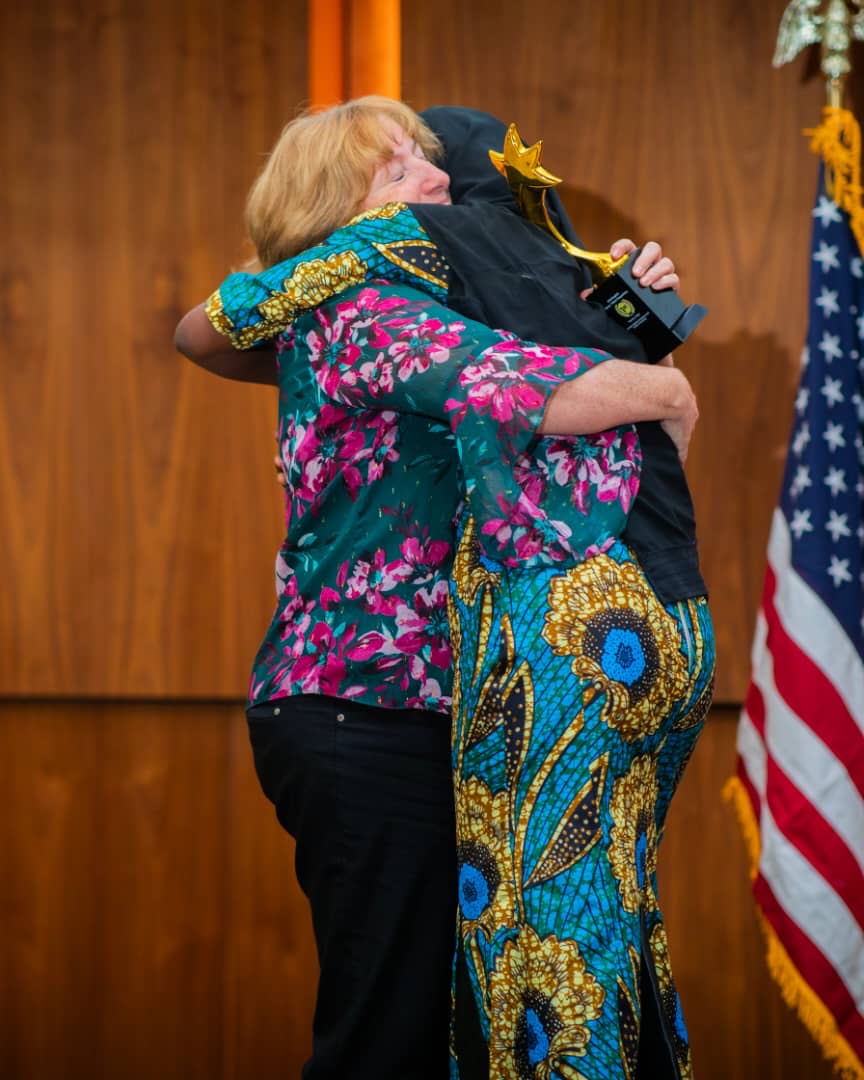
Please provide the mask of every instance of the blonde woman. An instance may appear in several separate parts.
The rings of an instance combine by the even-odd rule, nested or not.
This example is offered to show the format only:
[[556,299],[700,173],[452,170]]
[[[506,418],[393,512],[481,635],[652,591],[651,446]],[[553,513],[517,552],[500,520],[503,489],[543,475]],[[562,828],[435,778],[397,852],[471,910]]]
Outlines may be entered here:
[[[243,348],[279,335],[280,440],[289,487],[289,532],[277,566],[282,586],[276,616],[256,661],[249,714],[256,767],[281,820],[297,840],[298,876],[311,901],[322,968],[313,1054],[304,1076],[441,1075],[446,1067],[448,892],[457,889],[443,753],[451,695],[450,646],[445,610],[458,482],[469,502],[451,600],[452,631],[457,634],[455,754],[459,825],[459,944],[451,1068],[455,1075],[540,1075],[577,1067],[586,1076],[614,1076],[637,1063],[640,965],[653,948],[630,911],[590,945],[591,928],[572,918],[574,874],[604,865],[613,908],[616,863],[590,846],[572,863],[561,862],[554,828],[544,841],[531,832],[550,815],[545,777],[582,775],[589,787],[563,820],[591,808],[598,835],[616,830],[610,790],[632,772],[634,740],[655,740],[642,757],[663,761],[669,734],[637,711],[628,721],[624,695],[612,687],[588,700],[565,639],[573,569],[595,565],[600,601],[623,586],[631,646],[650,647],[647,631],[662,628],[650,690],[658,718],[680,723],[708,682],[707,608],[664,610],[618,537],[627,522],[639,460],[632,431],[537,441],[536,432],[567,434],[650,417],[662,418],[685,446],[695,411],[677,371],[644,369],[593,351],[536,346],[469,322],[400,283],[419,281],[432,296],[489,302],[460,264],[459,237],[498,234],[501,282],[519,271],[520,248],[538,241],[497,195],[484,201],[493,215],[449,205],[449,179],[428,159],[437,146],[406,107],[376,98],[289,126],[250,198],[250,227],[266,270],[229,279],[207,305],[215,336],[198,309],[177,333],[183,351],[221,373],[243,376],[243,362],[221,352],[221,333]],[[570,898],[565,933],[542,930],[529,908],[562,891]],[[681,1033],[676,1053],[669,1038],[642,1063],[652,1076],[675,1075],[687,1056]],[[600,763],[574,756],[576,731],[587,723],[616,748]],[[645,247],[644,281],[669,284],[675,270],[654,245]],[[589,311],[572,337],[596,345],[604,329]],[[545,876],[528,864],[538,844],[561,869]],[[691,745],[700,717],[684,725],[673,756]],[[332,229],[365,208],[373,211],[350,227],[350,243]],[[527,582],[529,603],[517,622],[511,596]],[[322,240],[321,246],[288,266],[274,263]],[[544,963],[565,974],[560,986],[543,982]],[[673,643],[684,632],[694,645],[682,660]],[[539,667],[523,650],[545,641]],[[368,277],[384,273],[399,285],[367,285]],[[652,1020],[668,1035],[669,1025],[659,1008]],[[304,314],[335,291],[338,298]],[[541,322],[543,299],[531,297]]]

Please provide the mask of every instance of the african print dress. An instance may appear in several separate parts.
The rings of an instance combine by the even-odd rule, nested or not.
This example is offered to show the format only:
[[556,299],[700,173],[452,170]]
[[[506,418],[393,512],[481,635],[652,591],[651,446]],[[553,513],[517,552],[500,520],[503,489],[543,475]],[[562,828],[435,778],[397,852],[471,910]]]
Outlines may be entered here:
[[[688,1039],[669,965],[665,931],[657,900],[657,850],[668,806],[708,711],[713,683],[714,649],[707,602],[700,598],[663,608],[623,543],[570,568],[536,566],[511,569],[484,556],[473,522],[467,521],[452,572],[449,615],[455,667],[453,753],[459,868],[458,948],[455,961],[451,1077],[472,1080],[487,1077],[526,1080],[624,1080],[691,1076]],[[639,1034],[642,1012],[659,1006],[653,1051]]]

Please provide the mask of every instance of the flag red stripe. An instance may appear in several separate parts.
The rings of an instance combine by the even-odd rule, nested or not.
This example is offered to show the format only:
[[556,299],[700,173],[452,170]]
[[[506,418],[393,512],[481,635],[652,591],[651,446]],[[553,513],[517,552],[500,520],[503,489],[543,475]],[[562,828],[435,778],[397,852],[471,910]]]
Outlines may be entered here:
[[745,701],[745,708],[753,726],[764,745],[765,739],[765,704],[763,695],[760,688],[755,682],[751,681]]
[[833,1016],[841,1033],[860,1059],[864,1060],[864,1020],[845,984],[833,966],[793,919],[789,917],[777,901],[765,879],[759,876],[753,884],[754,895],[765,917],[801,976]]
[[787,634],[773,603],[776,581],[770,562],[767,568],[762,611],[768,625],[768,646],[773,657],[774,681],[779,694],[796,714],[822,741],[845,767],[859,791],[864,797],[864,739],[858,726],[834,686],[811,659]]
[[[765,797],[776,825],[786,838],[821,875],[841,898],[860,925],[864,928],[864,874],[853,852],[813,804],[785,774],[766,747]],[[757,686],[751,682],[745,707],[749,719],[764,741],[765,703],[763,695]],[[762,796],[755,789],[741,760],[737,774],[743,782],[758,822],[762,804]]]
[[769,754],[766,760],[766,799],[775,824],[785,837],[815,869],[842,900],[860,925],[864,928],[864,875],[854,855],[845,842],[819,812],[816,806],[801,793]]

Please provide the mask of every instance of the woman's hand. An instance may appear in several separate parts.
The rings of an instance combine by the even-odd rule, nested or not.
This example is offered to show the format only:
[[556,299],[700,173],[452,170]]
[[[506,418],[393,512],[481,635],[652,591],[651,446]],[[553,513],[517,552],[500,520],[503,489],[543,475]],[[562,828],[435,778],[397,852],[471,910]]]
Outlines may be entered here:
[[273,460],[277,482],[283,489],[287,487],[288,482],[281,456],[278,453]]
[[[677,450],[680,461],[685,464],[690,442],[699,415],[696,398],[688,381],[681,375],[682,382],[677,415],[661,419],[661,427],[672,440]],[[672,354],[668,354],[656,365],[668,368],[675,368]]]
[[[643,247],[633,267],[633,275],[641,285],[657,290],[670,288],[678,292],[680,281],[673,262],[668,256],[663,256],[661,247],[656,241],[649,241]],[[614,242],[610,248],[610,254],[616,259],[628,254],[637,248],[635,244],[630,238],[623,238]],[[592,287],[582,291],[579,296],[584,300],[588,299],[593,291]]]
[[[668,256],[664,256],[660,244],[654,241],[648,241],[643,247],[632,269],[633,276],[639,280],[640,284],[659,290],[670,288],[677,292],[680,284],[673,261]],[[614,242],[610,248],[610,254],[616,259],[633,251],[636,247],[635,243],[627,237]]]

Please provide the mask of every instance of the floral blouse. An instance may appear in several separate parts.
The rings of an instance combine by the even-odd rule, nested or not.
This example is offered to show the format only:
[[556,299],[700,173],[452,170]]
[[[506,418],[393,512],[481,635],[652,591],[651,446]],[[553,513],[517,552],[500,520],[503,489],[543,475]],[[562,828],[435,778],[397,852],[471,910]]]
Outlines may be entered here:
[[[622,529],[638,486],[639,445],[632,427],[590,436],[539,438],[535,433],[554,387],[608,358],[603,352],[537,345],[464,319],[414,289],[382,283],[350,287],[339,299],[321,303],[322,265],[336,266],[333,235],[325,252],[315,249],[290,262],[307,266],[317,259],[316,278],[285,263],[261,275],[233,275],[207,304],[212,323],[239,345],[278,335],[280,398],[279,443],[287,480],[287,535],[277,560],[278,608],[254,666],[249,700],[254,703],[294,693],[326,693],[393,707],[417,706],[447,711],[450,703],[449,648],[446,619],[446,579],[452,561],[453,523],[460,488],[477,525],[485,557],[497,566],[528,567],[575,561],[608,548]],[[389,220],[375,210],[363,220]]]

